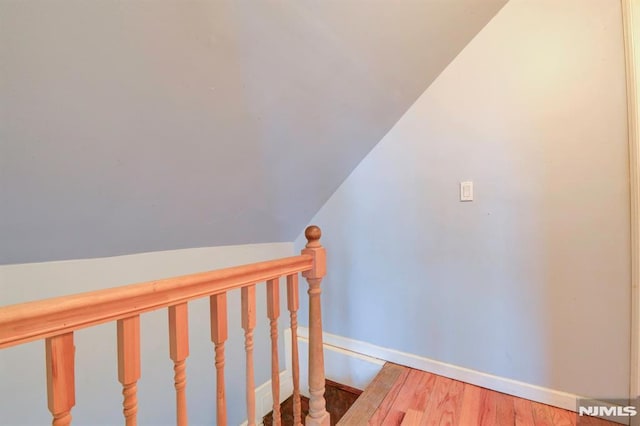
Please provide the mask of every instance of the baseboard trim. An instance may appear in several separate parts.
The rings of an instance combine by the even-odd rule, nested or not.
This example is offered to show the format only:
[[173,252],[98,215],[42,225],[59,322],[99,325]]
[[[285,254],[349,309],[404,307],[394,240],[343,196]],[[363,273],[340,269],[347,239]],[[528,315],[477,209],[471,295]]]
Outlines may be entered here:
[[[325,369],[327,377],[356,388],[365,388],[362,379],[373,378],[385,362],[391,362],[426,371],[503,393],[576,412],[577,399],[587,399],[582,396],[539,386],[462,367],[404,352],[328,333],[323,333],[325,356]],[[280,404],[293,393],[291,352],[292,342],[290,329],[286,329],[283,334],[285,346],[285,370],[280,373]],[[271,411],[273,403],[271,388],[271,379],[256,388],[256,424],[261,425],[263,417]],[[304,356],[308,345],[309,331],[307,327],[298,327],[298,343],[301,354],[300,365],[300,376],[301,393],[308,396],[306,390],[306,360]],[[241,426],[248,425],[246,420]],[[350,375],[344,375],[347,370]]]
[[[328,333],[323,333],[325,351],[339,351],[343,354],[349,354],[360,359],[369,359],[395,363],[426,371],[500,392],[565,409],[575,412],[577,400],[581,396],[547,388],[466,368],[399,351]],[[304,344],[308,340],[309,330],[305,327],[299,327],[298,334]],[[326,364],[325,369],[329,372],[333,367]]]
[[[273,396],[271,386],[272,381],[269,380],[257,387],[255,391],[256,409],[256,417],[255,421],[256,425],[263,425],[262,421],[265,415],[272,411],[273,403]],[[293,392],[292,378],[291,369],[286,369],[280,373],[280,403],[284,402]],[[246,420],[239,426],[244,426],[248,425],[248,421]]]

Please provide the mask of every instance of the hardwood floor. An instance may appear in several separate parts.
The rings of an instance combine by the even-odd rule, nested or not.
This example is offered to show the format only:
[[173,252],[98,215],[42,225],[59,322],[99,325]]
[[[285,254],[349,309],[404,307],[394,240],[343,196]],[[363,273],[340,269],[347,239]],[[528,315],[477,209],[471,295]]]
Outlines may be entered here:
[[480,426],[610,426],[619,424],[594,418],[578,416],[573,412],[515,397],[411,368],[387,363],[380,372],[338,424],[344,426],[358,426],[362,425],[381,426],[419,426],[423,425]]

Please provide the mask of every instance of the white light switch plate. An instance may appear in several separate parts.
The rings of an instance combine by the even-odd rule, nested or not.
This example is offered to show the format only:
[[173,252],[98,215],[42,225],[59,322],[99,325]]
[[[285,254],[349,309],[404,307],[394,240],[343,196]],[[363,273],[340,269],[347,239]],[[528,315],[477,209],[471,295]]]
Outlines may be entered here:
[[471,181],[466,181],[464,182],[460,182],[460,201],[473,201],[473,182]]

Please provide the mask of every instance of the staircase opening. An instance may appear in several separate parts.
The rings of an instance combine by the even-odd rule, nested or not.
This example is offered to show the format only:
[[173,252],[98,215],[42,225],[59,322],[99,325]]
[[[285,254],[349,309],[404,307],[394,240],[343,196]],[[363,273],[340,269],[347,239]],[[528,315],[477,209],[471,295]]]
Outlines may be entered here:
[[[325,396],[327,411],[330,413],[331,425],[336,425],[363,392],[362,390],[329,380],[325,380]],[[293,396],[289,396],[281,405],[282,426],[295,426],[293,414]],[[307,416],[309,399],[303,396],[301,398],[301,405],[303,417]],[[263,426],[271,426],[274,424],[273,419],[273,410],[264,417],[263,422]]]

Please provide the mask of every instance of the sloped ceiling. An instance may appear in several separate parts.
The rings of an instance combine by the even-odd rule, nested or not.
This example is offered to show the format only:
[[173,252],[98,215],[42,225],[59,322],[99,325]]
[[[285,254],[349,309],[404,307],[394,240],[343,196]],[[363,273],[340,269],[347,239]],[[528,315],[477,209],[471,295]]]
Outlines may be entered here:
[[177,248],[293,240],[307,222],[359,162],[478,31],[489,21],[507,0],[333,1],[164,1],[68,0],[60,1],[0,1],[0,264],[105,256]]

